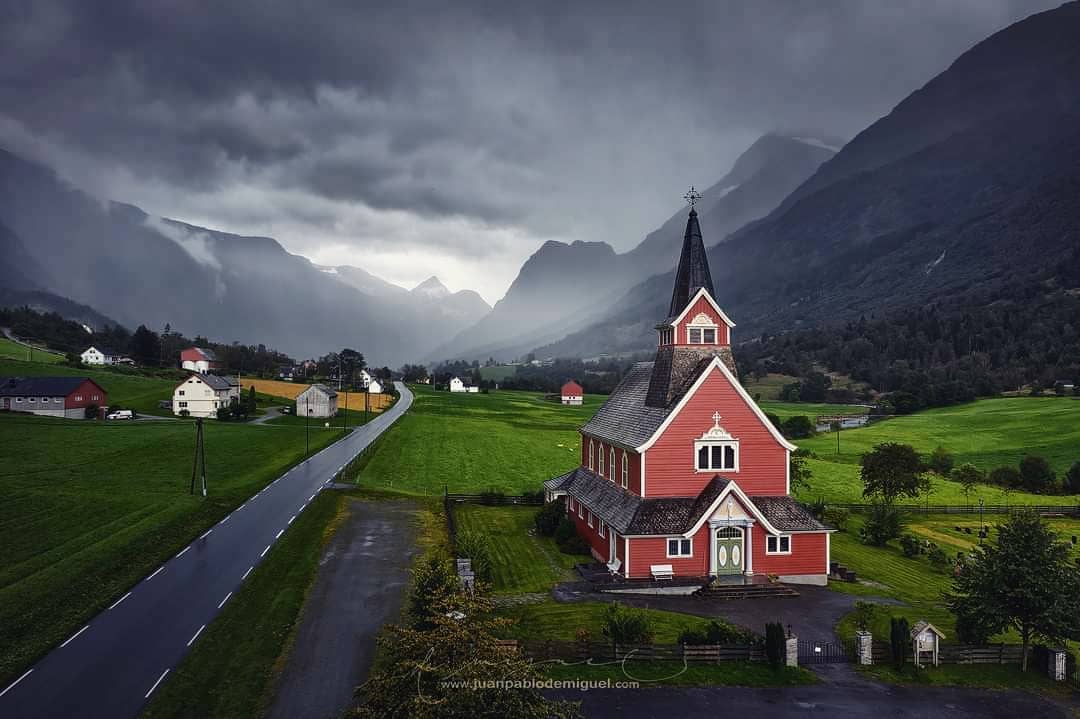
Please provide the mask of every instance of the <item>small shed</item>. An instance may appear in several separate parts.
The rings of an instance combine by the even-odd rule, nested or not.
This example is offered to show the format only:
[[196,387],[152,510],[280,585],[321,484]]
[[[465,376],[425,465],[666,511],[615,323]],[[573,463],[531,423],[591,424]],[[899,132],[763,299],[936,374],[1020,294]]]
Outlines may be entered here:
[[939,666],[939,640],[945,637],[944,633],[925,620],[920,620],[914,624],[910,632],[915,667],[922,667],[921,659],[924,654],[930,654],[933,666]]
[[336,416],[338,408],[337,392],[323,384],[313,384],[296,397],[296,407],[297,415],[323,418]]
[[570,380],[561,387],[560,394],[560,400],[563,405],[581,405],[583,402],[583,387],[575,381]]

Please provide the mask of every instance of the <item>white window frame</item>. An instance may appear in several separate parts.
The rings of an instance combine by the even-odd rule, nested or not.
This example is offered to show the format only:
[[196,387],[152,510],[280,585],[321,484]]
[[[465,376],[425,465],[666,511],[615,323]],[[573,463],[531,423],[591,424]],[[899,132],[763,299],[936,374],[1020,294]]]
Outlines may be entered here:
[[589,471],[595,471],[595,446],[594,441],[591,437],[589,440]]
[[188,402],[186,401],[179,401],[178,403],[178,407],[181,408],[187,408],[188,406]]
[[616,481],[615,480],[616,465],[615,464],[615,448],[612,446],[609,453],[609,477],[612,482]]
[[573,513],[574,509],[574,498],[568,494],[567,496],[568,501],[567,504],[568,513]]
[[604,460],[604,446],[601,442],[599,446],[598,461],[598,469],[597,471],[600,476],[603,477],[605,473]]
[[597,529],[599,537],[605,538],[605,523],[603,519],[598,519],[598,524]]
[[587,524],[590,528],[594,528],[594,516],[590,509],[587,513]]
[[621,478],[621,485],[624,489],[628,488],[628,459],[627,452],[623,449],[622,455]]
[[[792,552],[792,535],[788,534],[780,534],[778,535],[767,535],[766,540],[766,555],[790,555]],[[788,547],[786,551],[781,549],[781,540],[786,539]],[[770,549],[770,545],[775,545],[776,549]]]
[[[696,345],[714,345],[718,344],[719,330],[718,325],[706,314],[702,312],[697,314],[686,326],[687,344]],[[712,341],[708,343],[705,339],[705,332],[712,330]],[[698,332],[697,341],[694,340],[694,331]]]
[[15,401],[17,402],[15,403],[21,403],[23,402],[23,398],[21,397],[16,397]]
[[584,507],[580,501],[578,503],[577,510],[579,519],[585,518],[584,517]]
[[[677,537],[668,537],[666,540],[666,558],[693,558],[693,538]],[[671,553],[672,542],[677,542],[676,547],[676,553]],[[684,546],[688,548],[687,552],[683,552]]]
[[[701,440],[695,441],[694,448],[693,462],[696,473],[725,472],[739,472],[740,466],[740,462],[739,441],[735,439],[715,441]],[[731,447],[734,451],[734,467],[713,467],[712,462],[713,454],[712,447]],[[701,448],[709,447],[708,455],[709,461],[709,466],[705,468],[699,467],[699,455]],[[726,452],[722,452],[722,456],[726,457]]]

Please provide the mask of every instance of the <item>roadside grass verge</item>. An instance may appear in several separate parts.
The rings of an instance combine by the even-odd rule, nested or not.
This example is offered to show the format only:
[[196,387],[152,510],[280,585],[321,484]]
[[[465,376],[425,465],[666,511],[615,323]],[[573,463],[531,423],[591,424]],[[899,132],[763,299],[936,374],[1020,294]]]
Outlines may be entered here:
[[1070,688],[1047,677],[1043,668],[1030,665],[1027,672],[1021,671],[1019,665],[975,664],[944,664],[917,669],[909,661],[900,671],[888,663],[858,668],[867,675],[880,681],[896,684],[924,686],[949,686],[991,689],[1025,689],[1067,697],[1073,693]]
[[[0,472],[0,545],[4,559],[0,566],[0,684],[6,684],[45,652],[59,644],[143,577],[304,457],[304,434],[288,430],[210,421],[204,425],[209,498],[188,495],[194,440],[192,421],[106,423],[0,414],[0,454],[6,461]],[[313,453],[338,438],[340,434],[312,435]]]
[[811,685],[817,681],[816,675],[806,669],[783,667],[776,672],[765,662],[728,661],[716,663],[646,660],[639,660],[631,658],[623,662],[596,665],[582,664],[569,664],[537,662],[546,677],[556,680],[583,680],[600,682],[609,681],[613,687],[617,682],[638,681],[643,689],[652,686],[741,686],[748,687]]
[[[508,635],[521,640],[575,640],[579,629],[585,629],[594,641],[603,641],[602,631],[604,616],[608,602],[584,602],[558,603],[552,600],[539,603],[505,607],[498,610],[498,614],[515,621],[514,625],[509,628]],[[660,644],[673,644],[684,629],[699,628],[709,620],[704,618],[682,613],[651,609],[642,609],[649,619],[654,635],[654,642]]]
[[551,538],[535,535],[533,519],[539,507],[527,506],[486,506],[461,503],[455,506],[454,510],[459,532],[471,531],[486,535],[493,568],[493,588],[496,594],[517,594],[549,591],[557,582],[573,578],[572,569],[576,562],[588,561],[588,557],[563,554]]
[[332,491],[322,491],[309,505],[256,568],[225,608],[200,636],[190,652],[154,695],[142,716],[152,719],[171,717],[252,717],[262,715],[270,704],[275,677],[282,669],[288,646],[292,642],[306,595],[316,576],[323,548],[344,514],[345,495]]

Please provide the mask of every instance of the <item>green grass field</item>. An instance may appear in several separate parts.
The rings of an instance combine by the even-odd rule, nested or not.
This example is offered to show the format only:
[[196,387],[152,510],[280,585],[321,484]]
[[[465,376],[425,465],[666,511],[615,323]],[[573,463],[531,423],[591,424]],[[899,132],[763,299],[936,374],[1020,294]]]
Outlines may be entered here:
[[[859,476],[859,463],[863,454],[881,442],[898,442],[910,444],[926,455],[940,445],[952,453],[957,464],[970,462],[984,471],[1006,464],[1014,466],[1028,453],[1044,456],[1060,476],[1080,457],[1080,399],[1052,397],[1034,397],[990,399],[889,419],[864,428],[840,432],[840,453],[836,450],[836,435],[827,434],[796,442],[799,446],[813,451],[818,457],[809,461],[813,476],[809,488],[798,491],[799,498],[807,501],[819,498],[840,502],[862,502],[862,487]],[[981,485],[969,499],[964,497],[957,483],[934,477],[930,495],[919,499],[933,504],[977,504],[979,498],[990,504],[1077,504],[1078,496],[1033,495],[1017,492],[1006,494],[999,488]]]
[[[559,603],[552,601],[508,607],[500,610],[500,614],[516,621],[510,631],[514,637],[525,640],[575,640],[580,629],[586,630],[593,641],[603,641],[602,631],[604,614],[608,605],[603,602],[587,602]],[[706,619],[682,613],[651,609],[642,609],[648,615],[654,634],[654,642],[660,644],[673,644],[684,629],[699,628],[707,623]]]
[[572,407],[544,401],[537,393],[498,391],[487,394],[452,394],[418,386],[413,388],[416,399],[412,408],[381,440],[365,470],[364,483],[377,488],[388,488],[408,493],[433,495],[443,493],[445,485],[452,492],[470,493],[494,489],[510,494],[537,490],[543,481],[570,469],[579,462],[580,442],[577,428],[593,414],[605,398],[598,396],[586,396],[584,406]]
[[144,375],[140,370],[126,368],[104,369],[77,368],[63,365],[0,359],[0,376],[32,377],[37,376],[83,376],[91,378],[105,389],[109,396],[110,405],[136,409],[141,414],[171,416],[171,410],[159,409],[158,401],[172,398],[173,388],[190,373],[168,370],[147,371]]
[[[0,570],[0,684],[64,638],[149,572],[304,456],[305,433],[295,429],[209,422],[204,426],[209,499],[188,495],[194,436],[193,422],[179,421],[108,423],[12,415],[0,416],[0,545],[4,559]],[[340,437],[340,433],[311,433],[313,451]]]
[[557,582],[573,578],[572,569],[576,563],[589,560],[588,556],[568,555],[560,552],[552,539],[529,533],[534,527],[533,519],[539,508],[524,506],[510,506],[494,507],[470,504],[460,504],[454,509],[459,531],[474,531],[488,536],[494,575],[493,581],[495,594],[517,594],[531,592],[546,592]]
[[53,352],[34,347],[32,352],[25,346],[12,341],[4,337],[0,337],[0,359],[8,359],[49,364],[64,362],[66,358],[63,354]]
[[777,414],[782,420],[797,415],[805,415],[814,423],[818,415],[866,415],[870,408],[864,406],[856,405],[797,402],[784,402],[777,400],[767,400],[763,399],[757,404],[767,413]]

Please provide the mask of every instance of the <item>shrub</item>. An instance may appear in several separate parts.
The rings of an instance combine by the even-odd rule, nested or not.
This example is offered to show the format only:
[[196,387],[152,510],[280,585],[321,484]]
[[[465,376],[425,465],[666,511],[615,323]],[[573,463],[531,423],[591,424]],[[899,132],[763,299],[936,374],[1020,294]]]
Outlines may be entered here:
[[413,571],[413,579],[409,604],[410,622],[415,629],[431,629],[435,625],[431,619],[441,604],[458,589],[459,580],[449,561],[437,555],[430,555],[421,561]]
[[785,437],[792,439],[799,439],[811,437],[814,433],[815,427],[812,421],[806,415],[795,415],[784,421],[781,430]]
[[864,631],[869,629],[872,624],[878,608],[875,603],[863,601],[857,601],[854,606],[853,619],[858,629]]
[[99,413],[99,409],[98,405],[94,404],[90,404],[85,407],[84,412],[84,419],[96,419]]
[[912,558],[916,557],[922,553],[922,545],[919,539],[913,535],[909,534],[902,534],[899,539],[900,546],[905,557]]
[[952,471],[954,466],[954,460],[953,455],[946,450],[943,446],[938,446],[931,454],[927,461],[927,467],[942,477],[948,477]]
[[822,518],[826,524],[841,531],[845,531],[847,522],[849,518],[850,514],[849,510],[842,508],[828,508],[823,513]]
[[811,502],[807,506],[807,508],[815,518],[821,519],[824,515],[827,509],[827,504],[823,497]]
[[863,543],[873,546],[883,546],[890,540],[899,536],[902,530],[903,524],[901,512],[891,504],[877,502],[872,505],[866,521],[860,531],[860,537]]
[[494,506],[506,504],[506,497],[504,493],[496,490],[488,490],[480,493],[479,498],[480,503],[486,505],[492,505]]
[[620,644],[648,643],[652,641],[653,631],[648,614],[642,609],[624,606],[613,601],[604,612],[602,634],[612,641],[613,648]]
[[897,669],[901,669],[905,662],[910,640],[910,628],[907,619],[903,617],[898,618],[894,617],[890,621],[890,645],[894,664]]
[[786,662],[786,635],[782,624],[776,622],[766,623],[765,632],[765,648],[767,660],[774,671],[782,668]]
[[1022,479],[1020,473],[1015,467],[1007,466],[1002,466],[991,470],[988,476],[989,482],[1000,487],[1008,489],[1018,489],[1022,484]]
[[535,491],[526,491],[522,493],[522,497],[525,504],[534,504],[539,505],[544,503],[545,499],[545,494],[543,490],[539,490]]
[[1080,460],[1073,463],[1064,478],[1064,490],[1070,494],[1080,494]]
[[490,584],[493,580],[493,572],[489,538],[481,533],[473,531],[466,531],[458,533],[455,543],[458,556],[471,559],[471,566],[477,580]]
[[679,635],[676,643],[688,645],[743,644],[752,643],[753,637],[746,631],[721,620],[712,620],[697,627],[684,629]]
[[562,520],[566,518],[566,512],[564,500],[559,498],[546,504],[538,510],[534,518],[534,523],[536,527],[537,531],[540,535],[550,537],[554,535]]
[[947,565],[950,561],[948,556],[944,550],[934,542],[930,547],[927,553],[927,557],[931,563],[939,567]]
[[1038,493],[1045,493],[1052,492],[1056,486],[1056,476],[1046,459],[1040,456],[1027,455],[1020,462],[1019,469],[1022,485],[1027,491]]
[[589,547],[585,541],[577,532],[576,526],[573,521],[564,515],[562,519],[555,530],[554,539],[560,550],[564,553],[573,555],[590,554]]

